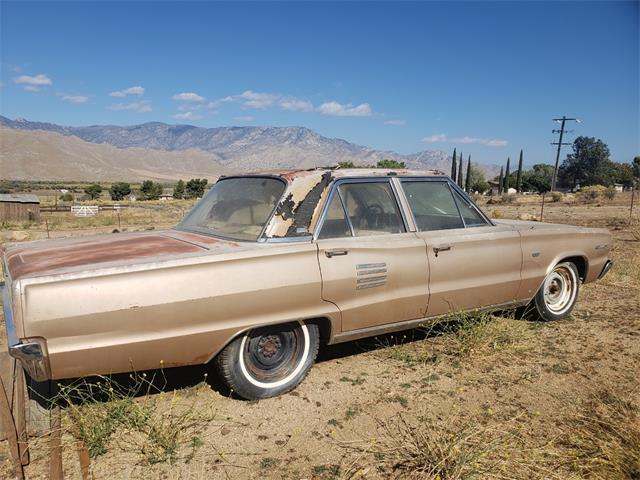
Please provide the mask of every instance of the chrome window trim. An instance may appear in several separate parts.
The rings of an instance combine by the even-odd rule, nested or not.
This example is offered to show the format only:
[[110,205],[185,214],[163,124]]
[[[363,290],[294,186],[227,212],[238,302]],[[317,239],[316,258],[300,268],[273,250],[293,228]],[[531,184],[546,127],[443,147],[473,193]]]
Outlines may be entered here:
[[[398,177],[401,185],[406,182],[426,181],[431,182],[446,182],[452,195],[452,199],[463,223],[463,228],[474,228],[481,227],[481,225],[467,226],[465,221],[454,198],[454,191],[460,194],[463,200],[468,202],[479,214],[487,223],[485,226],[495,226],[495,225],[463,190],[447,176],[422,177],[418,176],[412,177],[404,176],[402,177]],[[418,232],[423,231],[430,231],[428,230],[420,230],[415,222],[415,216],[407,199],[407,204],[415,224]],[[403,192],[406,198],[406,192],[403,185]],[[431,230],[434,231],[442,231],[440,230]]]
[[[272,222],[275,212],[289,190],[290,184],[279,175],[259,174],[253,174],[249,175],[238,175],[222,176],[214,183],[206,194],[193,206],[185,216],[173,229],[175,230],[206,235],[216,238],[238,242],[247,242],[251,243],[262,242],[271,238],[264,235],[268,226]],[[283,183],[285,187],[280,197],[271,211],[261,231],[256,240],[239,239],[232,237],[227,237],[219,234],[215,234],[205,229],[184,228],[180,228],[181,224],[187,219],[189,215],[206,197],[211,190],[219,183],[226,180],[241,178],[262,178],[275,179]]]
[[351,223],[351,221],[338,188],[341,184],[366,183],[385,183],[389,184],[393,193],[396,204],[402,220],[404,231],[396,233],[389,233],[389,235],[393,235],[411,233],[409,230],[402,205],[398,197],[398,193],[394,188],[390,177],[369,177],[364,176],[360,177],[346,177],[335,180],[331,186],[330,192],[323,206],[324,207],[314,230],[313,240],[317,241],[325,221],[329,206],[334,194],[338,190],[343,208],[351,229],[352,229],[352,237],[341,237],[344,238],[356,238]]

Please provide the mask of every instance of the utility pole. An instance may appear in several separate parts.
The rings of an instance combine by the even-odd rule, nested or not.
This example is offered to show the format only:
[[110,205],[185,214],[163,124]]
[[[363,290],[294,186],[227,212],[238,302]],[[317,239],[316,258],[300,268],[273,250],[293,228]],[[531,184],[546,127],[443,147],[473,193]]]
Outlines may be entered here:
[[555,191],[556,184],[557,180],[558,171],[561,148],[564,145],[570,145],[570,143],[563,143],[563,138],[565,131],[566,133],[565,126],[566,121],[572,121],[581,122],[576,118],[567,118],[565,115],[561,118],[554,118],[553,121],[561,123],[561,127],[558,131],[557,129],[552,130],[552,133],[559,133],[559,138],[558,142],[552,142],[551,145],[557,145],[557,151],[554,170],[552,180],[551,188],[551,192]]

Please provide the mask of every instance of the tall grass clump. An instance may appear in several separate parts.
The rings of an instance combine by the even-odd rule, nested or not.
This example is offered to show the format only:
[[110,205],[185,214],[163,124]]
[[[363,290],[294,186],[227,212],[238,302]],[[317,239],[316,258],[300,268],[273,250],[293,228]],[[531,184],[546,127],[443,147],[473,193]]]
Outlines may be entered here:
[[[51,405],[62,408],[62,430],[86,448],[91,458],[106,454],[112,447],[122,451],[137,454],[142,464],[152,464],[164,462],[173,463],[181,458],[187,461],[195,455],[195,449],[202,445],[201,435],[215,418],[215,412],[196,405],[196,395],[186,396],[178,391],[167,393],[162,391],[163,386],[157,386],[157,379],[155,375],[148,377],[146,373],[131,373],[126,385],[103,375],[93,380],[82,379],[67,385],[59,384],[57,395],[50,400]],[[201,388],[207,384],[203,383],[192,389]],[[180,457],[185,448],[188,452]]]
[[571,467],[583,478],[618,480],[640,479],[640,399],[637,389],[631,395],[626,397],[607,390],[594,393],[583,404],[579,412],[573,416],[564,428],[564,445],[568,451],[567,458],[571,459]]

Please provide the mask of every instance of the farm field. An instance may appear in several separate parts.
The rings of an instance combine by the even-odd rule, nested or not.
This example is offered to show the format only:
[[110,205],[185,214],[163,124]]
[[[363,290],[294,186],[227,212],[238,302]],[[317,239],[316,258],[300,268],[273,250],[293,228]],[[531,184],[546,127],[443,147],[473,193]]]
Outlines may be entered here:
[[[519,479],[640,478],[640,207],[629,221],[629,194],[618,194],[615,199],[585,204],[571,197],[544,205],[544,221],[610,228],[614,235],[613,270],[600,282],[584,286],[571,319],[549,324],[518,319],[512,312],[474,317],[458,315],[449,322],[376,338],[321,348],[319,358],[306,380],[294,391],[278,398],[249,402],[230,398],[220,385],[213,370],[205,367],[172,369],[132,379],[147,393],[134,400],[106,392],[114,401],[69,409],[63,416],[65,478],[81,478],[73,433],[89,440],[94,479],[199,479],[203,478],[344,479],[421,478],[441,480],[471,478]],[[120,213],[102,212],[96,217],[79,219],[65,213],[43,214],[46,224],[2,224],[0,241],[36,239],[171,227],[191,205],[188,201],[140,202]],[[494,218],[540,218],[540,196],[489,204],[482,198],[479,205]],[[27,478],[46,478],[49,466],[48,438],[31,438],[31,464],[25,468]],[[12,478],[6,442],[0,442],[0,478]],[[6,349],[6,340],[0,336],[0,348]]]

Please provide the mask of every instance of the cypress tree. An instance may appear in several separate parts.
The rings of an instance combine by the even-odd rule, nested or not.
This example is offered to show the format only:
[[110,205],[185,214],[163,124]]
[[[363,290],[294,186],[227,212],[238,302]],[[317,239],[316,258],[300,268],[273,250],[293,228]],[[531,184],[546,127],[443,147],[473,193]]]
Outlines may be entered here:
[[504,180],[503,167],[501,167],[499,178],[498,193],[499,194],[501,195],[503,192],[503,186]]
[[458,175],[457,182],[460,187],[463,188],[463,161],[462,154],[461,152],[459,159]]
[[504,189],[505,193],[508,193],[508,190],[510,186],[509,184],[510,166],[510,158],[508,157],[505,174],[504,181]]
[[452,160],[451,173],[451,177],[454,182],[456,181],[456,174],[457,168],[456,170],[457,164],[457,159],[456,152],[456,148],[454,148],[454,150]]
[[470,156],[469,154],[467,166],[467,170],[465,182],[465,191],[470,194],[471,186],[471,163]]
[[518,169],[516,184],[516,188],[519,194],[521,192],[522,188],[522,180],[523,158],[523,150],[521,149],[519,158]]

